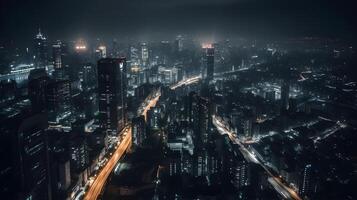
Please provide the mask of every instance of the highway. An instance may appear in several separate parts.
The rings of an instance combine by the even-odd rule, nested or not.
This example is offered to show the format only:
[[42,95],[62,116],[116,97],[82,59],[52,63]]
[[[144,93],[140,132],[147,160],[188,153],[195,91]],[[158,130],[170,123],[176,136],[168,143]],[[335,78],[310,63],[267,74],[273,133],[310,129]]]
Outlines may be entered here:
[[309,138],[312,139],[313,139],[314,143],[316,143],[320,141],[325,139],[334,134],[340,130],[347,127],[347,124],[343,123],[339,121],[338,120],[334,126],[327,129],[321,133],[320,133],[316,136]]
[[197,83],[201,78],[201,76],[195,76],[188,78],[180,81],[170,87],[170,89],[174,90],[182,86],[189,85],[195,83]]
[[[131,127],[129,124],[119,135],[123,136],[122,140],[119,140],[118,144],[115,151],[109,159],[105,165],[95,177],[87,192],[85,192],[84,200],[96,200],[100,195],[110,174],[119,160],[126,153],[127,149],[131,147],[132,133]],[[146,122],[147,118],[147,113],[151,108],[155,106],[159,99],[161,95],[161,90],[162,89],[158,88],[151,93],[142,103],[138,110],[138,116],[143,115]],[[200,76],[196,76],[180,81],[169,88],[173,89],[173,90],[184,85],[192,84],[198,82],[201,78]]]
[[238,72],[245,71],[249,69],[249,67],[245,67],[243,68],[242,68],[234,70],[227,71],[216,73],[214,73],[214,76],[219,76],[228,74]]
[[[123,156],[126,152],[128,148],[130,148],[132,137],[131,127],[129,124],[123,131],[120,135],[124,136],[122,140],[118,142],[118,145],[115,151],[111,157],[95,178],[85,195],[85,200],[96,200],[101,193],[102,190],[105,185],[107,179],[117,163]],[[150,108],[155,106],[159,99],[161,95],[160,89],[157,89],[147,98],[145,100],[139,108],[138,113],[140,115],[144,115],[145,121],[147,118],[147,113]]]
[[123,139],[120,141],[119,139],[118,145],[115,151],[109,159],[107,163],[105,165],[100,171],[95,178],[93,182],[86,193],[84,199],[87,200],[96,200],[101,193],[102,190],[105,185],[107,179],[115,166],[119,160],[126,152],[129,147],[130,149],[132,137],[131,126],[129,125],[122,131],[121,135],[123,135]]
[[235,133],[229,129],[225,122],[220,120],[217,116],[213,115],[212,114],[212,119],[213,123],[219,132],[219,133],[223,135],[223,134],[227,135],[234,144],[238,144],[240,148],[239,149],[247,161],[255,163],[261,166],[269,176],[268,181],[279,194],[285,199],[301,200],[301,199],[295,191],[287,185],[287,183],[283,180],[282,179],[280,175],[278,175],[266,165],[264,161],[263,161],[257,156],[255,154],[252,150],[252,148],[248,148],[238,140]]
[[[199,76],[195,76],[188,78],[187,78],[178,82],[170,87],[173,91],[174,90],[182,86],[190,85],[191,84],[196,83],[200,80],[202,79],[201,75],[197,75]],[[220,76],[231,73],[239,72],[244,71],[250,69],[248,68],[242,68],[237,70],[222,72],[218,73],[214,73],[214,75],[215,77]]]
[[159,99],[161,95],[161,88],[154,90],[145,100],[140,106],[138,110],[138,116],[143,115],[145,119],[146,122],[147,118],[147,113],[150,108],[155,106]]

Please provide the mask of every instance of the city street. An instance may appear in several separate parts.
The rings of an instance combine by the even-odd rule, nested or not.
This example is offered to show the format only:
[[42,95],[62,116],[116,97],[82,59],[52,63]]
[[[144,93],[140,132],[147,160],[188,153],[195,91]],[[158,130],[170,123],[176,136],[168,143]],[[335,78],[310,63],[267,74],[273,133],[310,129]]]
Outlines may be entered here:
[[264,162],[259,159],[252,151],[240,142],[237,138],[235,133],[229,130],[226,125],[222,122],[220,120],[217,116],[213,115],[212,118],[213,123],[221,134],[227,134],[232,142],[239,145],[240,147],[239,149],[243,155],[245,159],[251,162],[255,163],[261,166],[266,172],[269,176],[268,182],[272,184],[274,189],[286,199],[288,199],[301,200],[301,199],[295,191],[288,186],[284,184],[280,177],[282,176],[275,176],[271,170],[270,171],[269,167],[265,166]]
[[106,164],[98,174],[94,180],[92,184],[87,191],[84,199],[87,200],[96,200],[101,193],[102,190],[106,182],[108,177],[119,160],[126,152],[131,145],[132,135],[131,131],[132,131],[130,126],[126,126],[121,134],[123,135],[123,139],[119,143],[115,151],[112,156]]

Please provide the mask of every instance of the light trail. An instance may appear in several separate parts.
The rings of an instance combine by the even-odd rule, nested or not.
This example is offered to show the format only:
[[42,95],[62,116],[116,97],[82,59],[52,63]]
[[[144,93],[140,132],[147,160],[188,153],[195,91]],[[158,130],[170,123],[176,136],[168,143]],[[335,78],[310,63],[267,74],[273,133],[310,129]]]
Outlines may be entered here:
[[123,134],[123,138],[121,142],[118,142],[118,145],[115,151],[108,161],[98,174],[89,188],[85,195],[84,200],[96,200],[101,193],[102,190],[107,180],[107,179],[115,166],[121,157],[126,153],[127,149],[129,149],[131,145],[132,137],[131,127],[129,124],[121,133],[122,136]]
[[281,178],[274,175],[270,168],[266,166],[264,161],[259,160],[259,157],[258,157],[252,152],[243,144],[242,144],[236,136],[236,134],[232,131],[225,125],[224,121],[221,121],[216,115],[212,115],[212,121],[215,126],[219,132],[219,133],[223,135],[227,135],[234,144],[238,144],[240,148],[239,149],[242,154],[243,154],[244,158],[250,162],[256,163],[262,167],[268,175],[269,176],[268,180],[272,185],[275,190],[286,199],[301,200],[302,200],[295,191],[285,184]]
[[175,84],[170,87],[170,89],[174,90],[182,86],[189,85],[195,83],[197,83],[200,79],[201,81],[201,76],[196,76],[192,77],[182,80]]
[[277,132],[273,131],[272,131],[268,133],[263,135],[255,136],[254,136],[250,139],[243,138],[241,142],[244,144],[251,144],[258,143],[263,139],[269,137],[271,137],[277,134]]
[[[197,75],[180,81],[170,87],[173,91],[174,90],[182,86],[186,86],[191,84],[196,83],[202,79],[201,75]],[[238,72],[244,71],[250,69],[246,67],[247,68],[242,68],[235,70],[231,71],[227,71],[218,73],[214,73],[214,76],[220,76],[226,74]]]
[[138,116],[143,115],[145,119],[146,122],[147,118],[147,113],[151,108],[155,106],[161,96],[161,89],[159,88],[152,92],[152,94],[148,96],[145,100],[140,106],[138,110]]
[[245,71],[249,69],[248,67],[243,67],[245,68],[242,68],[234,70],[226,71],[224,72],[214,73],[214,76],[218,76],[222,75],[227,74],[238,72]]
[[[117,148],[113,154],[105,165],[101,170],[94,180],[85,194],[84,200],[96,200],[101,193],[110,174],[113,170],[119,160],[125,155],[126,151],[130,148],[132,140],[132,133],[131,126],[129,125],[119,134],[123,136],[123,138],[118,144]],[[150,108],[155,106],[159,99],[161,95],[161,88],[155,90],[152,94],[147,97],[138,110],[138,115],[143,115],[146,121],[147,117],[147,113]]]
[[335,125],[327,129],[318,135],[319,136],[310,137],[311,140],[312,138],[315,144],[320,141],[325,139],[334,134],[342,129],[346,128],[348,125],[339,121],[337,121]]

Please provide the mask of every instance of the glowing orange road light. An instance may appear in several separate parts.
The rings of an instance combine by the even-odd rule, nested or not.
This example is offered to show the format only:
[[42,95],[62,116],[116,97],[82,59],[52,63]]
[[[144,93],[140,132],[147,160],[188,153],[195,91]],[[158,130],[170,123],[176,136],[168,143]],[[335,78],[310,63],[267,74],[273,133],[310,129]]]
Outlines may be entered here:
[[212,43],[203,43],[202,46],[202,48],[206,49],[207,48],[213,48],[213,47]]

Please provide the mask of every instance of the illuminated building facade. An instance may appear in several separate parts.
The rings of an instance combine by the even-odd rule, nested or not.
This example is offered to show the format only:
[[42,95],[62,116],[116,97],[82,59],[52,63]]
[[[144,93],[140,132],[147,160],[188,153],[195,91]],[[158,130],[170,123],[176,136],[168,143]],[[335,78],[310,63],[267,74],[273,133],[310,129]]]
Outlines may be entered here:
[[34,59],[34,64],[36,68],[43,68],[47,66],[48,62],[47,43],[47,39],[41,32],[41,30],[39,30],[39,32],[36,36],[34,40],[34,46],[35,50]]
[[106,58],[98,61],[98,85],[99,107],[99,118],[101,127],[109,133],[116,134],[119,130],[123,129],[126,121],[126,58],[120,58],[116,59],[112,58]]

